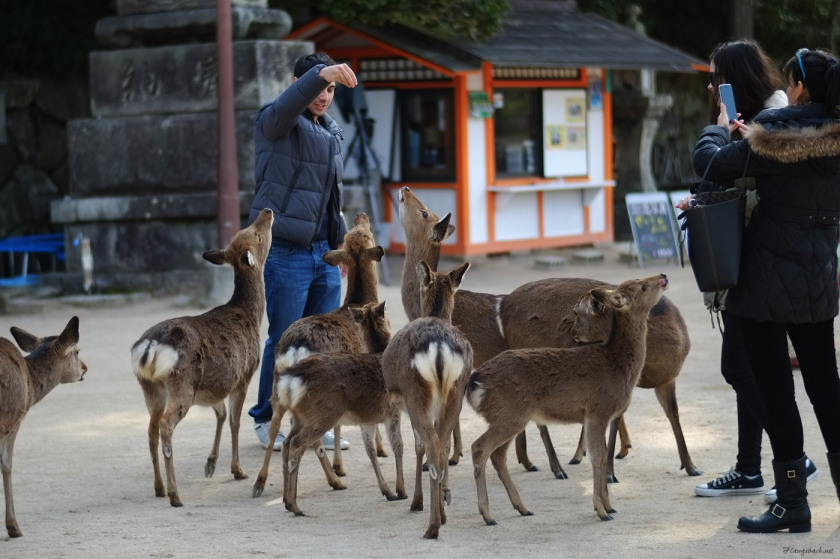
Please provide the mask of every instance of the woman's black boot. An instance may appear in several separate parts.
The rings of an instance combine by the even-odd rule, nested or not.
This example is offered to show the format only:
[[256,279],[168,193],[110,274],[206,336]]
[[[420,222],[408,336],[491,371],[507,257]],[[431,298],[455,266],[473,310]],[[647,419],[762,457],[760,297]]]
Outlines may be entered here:
[[[811,528],[811,515],[807,500],[806,482],[807,478],[805,455],[800,459],[789,462],[772,461],[777,491],[777,500],[764,514],[753,517],[742,517],[738,523],[738,529],[745,532],[769,533],[787,529],[792,533],[797,532],[809,532]],[[840,476],[840,469],[836,473]],[[839,468],[840,464],[834,466]]]
[[840,500],[840,452],[836,452],[834,453],[828,453],[826,454],[830,468],[831,476],[835,486],[838,498]]

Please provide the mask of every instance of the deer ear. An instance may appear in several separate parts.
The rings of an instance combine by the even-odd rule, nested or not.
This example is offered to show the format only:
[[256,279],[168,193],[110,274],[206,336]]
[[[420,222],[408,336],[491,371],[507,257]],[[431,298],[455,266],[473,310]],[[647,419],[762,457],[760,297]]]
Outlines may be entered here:
[[455,227],[449,225],[451,217],[451,213],[447,213],[441,220],[439,220],[433,228],[429,239],[433,242],[441,242],[454,232]]
[[375,307],[375,315],[378,316],[384,316],[385,314],[386,307],[386,303],[387,302],[383,301]]
[[242,265],[246,267],[251,267],[255,266],[256,262],[252,252],[248,250],[241,255],[239,259]]
[[608,292],[607,297],[608,302],[616,309],[621,309],[625,307],[630,303],[625,293],[615,290]]
[[225,262],[225,254],[223,250],[211,250],[203,253],[203,258],[209,262],[216,265],[223,265]]
[[418,280],[422,286],[427,286],[431,281],[431,270],[428,264],[424,261],[420,261],[416,267],[416,273]]
[[29,352],[33,351],[39,347],[43,340],[18,327],[13,326],[10,330],[12,335],[20,348],[24,351]]
[[57,342],[61,347],[70,347],[78,344],[79,338],[79,321],[78,317],[74,316],[69,321],[62,333],[59,336]]
[[466,272],[470,266],[470,262],[466,262],[450,272],[449,275],[453,282],[456,287],[459,287]]
[[357,307],[348,307],[348,309],[354,322],[359,323],[363,322],[364,314],[364,309]]
[[384,256],[384,251],[383,247],[379,246],[374,247],[366,250],[365,253],[368,258],[375,261],[380,262]]

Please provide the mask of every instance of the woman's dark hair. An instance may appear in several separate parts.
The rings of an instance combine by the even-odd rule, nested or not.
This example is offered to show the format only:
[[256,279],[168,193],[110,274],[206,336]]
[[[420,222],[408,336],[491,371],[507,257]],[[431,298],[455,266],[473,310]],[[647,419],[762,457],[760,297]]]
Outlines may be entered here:
[[776,90],[784,89],[784,83],[780,74],[773,62],[763,51],[757,43],[751,40],[738,40],[720,44],[711,52],[710,59],[715,65],[714,79],[711,80],[713,88],[711,96],[710,123],[716,123],[719,112],[719,94],[717,88],[722,83],[731,83],[737,108],[745,122],[749,122],[761,111],[765,108],[765,102]]
[[802,48],[783,66],[783,75],[793,84],[801,81],[807,89],[811,101],[833,107],[840,105],[840,65],[834,55],[828,52],[819,50],[813,51]]
[[297,61],[294,68],[293,74],[295,78],[299,78],[316,65],[323,64],[328,66],[337,64],[329,55],[322,52],[317,52],[300,57]]

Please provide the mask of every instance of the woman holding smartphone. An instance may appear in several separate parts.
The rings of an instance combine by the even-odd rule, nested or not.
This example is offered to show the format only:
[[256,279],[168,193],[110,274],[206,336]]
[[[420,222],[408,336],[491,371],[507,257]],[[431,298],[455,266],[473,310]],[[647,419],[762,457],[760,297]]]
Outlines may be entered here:
[[[764,514],[739,519],[738,528],[745,532],[811,531],[811,514],[807,499],[808,466],[787,343],[788,336],[798,356],[803,382],[823,437],[834,484],[840,498],[840,390],[834,336],[834,321],[840,305],[837,254],[840,212],[840,65],[833,54],[801,48],[782,68],[790,107],[761,111],[749,126],[737,120],[731,126],[724,110],[715,125],[705,127],[694,149],[693,162],[695,170],[708,168],[707,179],[727,182],[745,174],[754,177],[759,200],[745,233],[739,282],[727,295],[727,311],[736,321],[764,408],[764,424],[772,446],[777,499]],[[733,142],[729,131],[736,126],[745,140]]]
[[[738,434],[736,464],[720,477],[694,487],[695,494],[707,497],[762,494],[766,489],[761,472],[761,455],[765,410],[758,391],[754,374],[746,354],[738,321],[728,313],[725,306],[726,292],[704,293],[704,300],[710,311],[720,311],[722,319],[721,374],[735,391]],[[729,84],[734,94],[739,120],[750,123],[756,115],[764,109],[785,107],[788,103],[780,73],[759,46],[753,41],[742,40],[720,44],[711,54],[708,90],[710,102],[709,123],[718,123],[721,101],[719,91],[720,85]],[[747,219],[756,203],[754,177],[739,177],[726,184],[746,190],[748,194]],[[809,459],[809,479],[817,478],[819,471]],[[730,126],[732,139],[741,139],[740,128]],[[775,501],[776,493],[774,489],[764,494],[767,502]],[[727,115],[730,120],[736,118],[735,114]]]

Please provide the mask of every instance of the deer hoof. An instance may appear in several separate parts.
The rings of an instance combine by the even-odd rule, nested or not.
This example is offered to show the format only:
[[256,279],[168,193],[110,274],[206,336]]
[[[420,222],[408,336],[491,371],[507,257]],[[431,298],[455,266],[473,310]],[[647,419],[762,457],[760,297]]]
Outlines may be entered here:
[[183,504],[177,494],[178,493],[170,493],[169,495],[170,501],[170,505],[173,507],[183,507]]
[[443,491],[443,500],[447,506],[451,506],[451,490],[447,489]]
[[210,478],[212,477],[215,471],[215,461],[208,459],[208,460],[205,465],[205,477]]
[[264,489],[264,485],[261,485],[255,484],[252,489],[252,497],[255,498],[260,497],[263,493]]
[[239,480],[247,479],[248,475],[242,471],[241,470],[237,470],[231,472],[234,478],[234,479]]
[[496,526],[497,524],[497,522],[493,519],[488,519],[490,520],[485,520],[486,525],[491,526]]
[[559,470],[553,473],[556,479],[568,479],[568,474],[563,470]]
[[606,521],[613,520],[613,517],[608,514],[604,514],[604,516],[600,516],[600,518],[602,521]]
[[698,476],[702,475],[702,471],[698,470],[696,467],[692,466],[691,467],[687,467],[685,468],[688,475],[693,476]]
[[608,485],[610,483],[619,483],[619,481],[615,474],[608,474],[606,477]]
[[570,466],[571,465],[576,465],[580,464],[581,461],[577,459],[574,458],[569,461]]
[[22,532],[16,523],[12,524],[7,524],[7,532],[10,538],[22,537]]
[[448,464],[452,466],[458,465],[459,461],[459,458],[454,457],[449,459]]
[[532,464],[528,466],[524,466],[526,471],[531,472],[536,472],[540,471],[540,468],[537,466],[533,464]]

